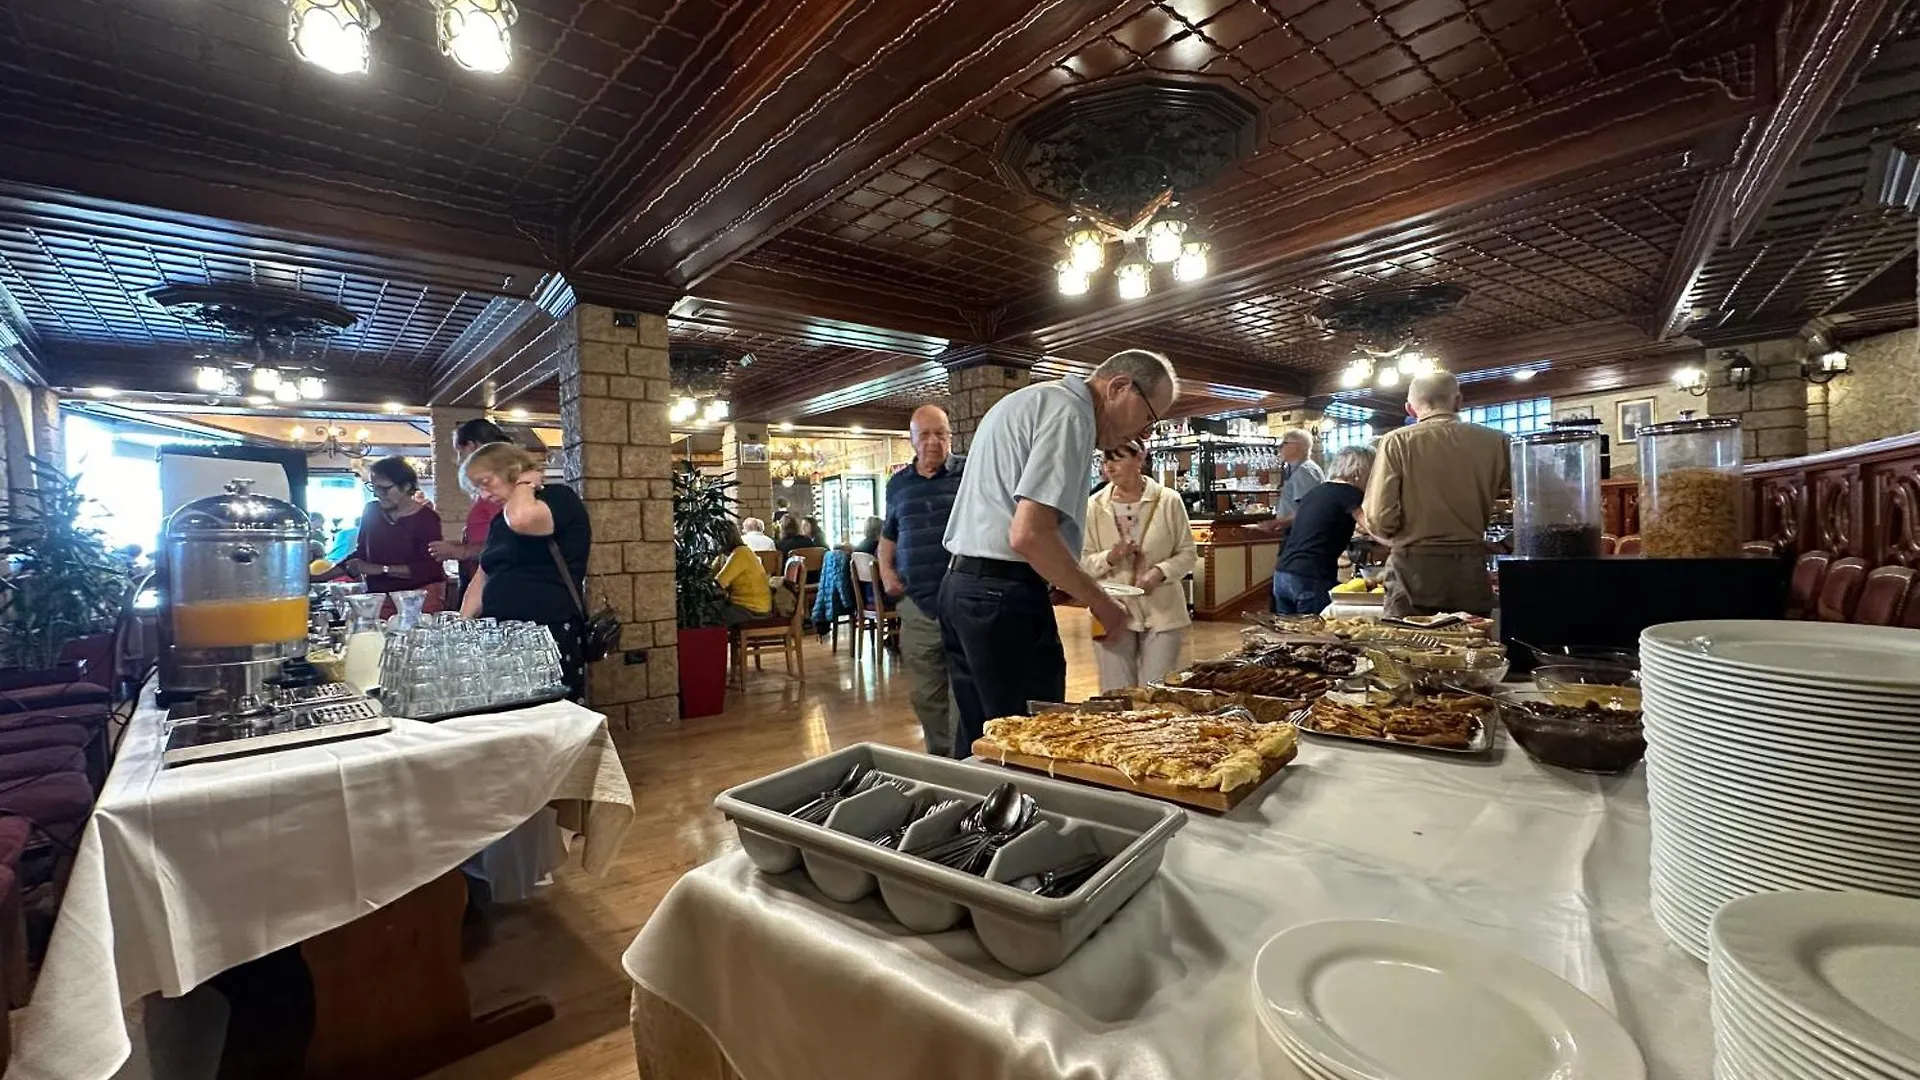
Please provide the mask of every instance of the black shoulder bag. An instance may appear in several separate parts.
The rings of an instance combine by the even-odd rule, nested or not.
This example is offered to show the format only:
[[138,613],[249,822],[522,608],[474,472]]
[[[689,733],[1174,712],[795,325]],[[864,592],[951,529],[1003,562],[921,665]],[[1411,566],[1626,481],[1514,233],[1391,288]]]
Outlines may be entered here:
[[547,547],[583,621],[582,638],[585,657],[589,662],[603,660],[618,648],[621,634],[621,623],[611,607],[604,604],[596,611],[589,613],[586,607],[581,587],[574,579],[554,538],[549,536]]

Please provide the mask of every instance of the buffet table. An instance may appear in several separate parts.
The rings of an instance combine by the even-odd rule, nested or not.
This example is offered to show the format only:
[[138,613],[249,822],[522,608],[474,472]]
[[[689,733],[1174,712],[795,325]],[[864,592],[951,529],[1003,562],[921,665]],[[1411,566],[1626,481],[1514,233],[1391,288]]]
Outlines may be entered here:
[[[221,972],[297,943],[323,941],[335,947],[308,953],[320,1002],[314,1037],[318,1049],[331,1023],[368,1021],[326,1011],[325,980],[357,974],[320,969],[326,961],[362,949],[404,917],[450,915],[456,979],[458,922],[465,895],[454,868],[558,799],[563,819],[583,834],[585,866],[604,873],[632,819],[632,795],[601,715],[566,702],[429,724],[396,718],[391,733],[241,758],[161,769],[163,714],[147,708],[135,714],[85,833],[31,1006],[14,1012],[12,1080],[104,1080],[125,1062],[135,1076],[148,1071],[139,1030],[147,994],[182,995]],[[421,995],[427,974],[401,970],[384,977]],[[388,955],[398,969],[414,941],[389,938]],[[464,989],[454,1003],[465,1023]],[[524,1030],[531,1013],[513,1019]]]
[[1538,766],[1503,741],[1489,763],[1303,738],[1299,758],[1225,818],[1196,814],[1168,846],[1161,873],[1063,965],[1038,978],[1022,978],[990,961],[968,929],[919,938],[892,922],[876,899],[840,906],[817,895],[802,873],[763,876],[737,851],[686,874],[669,893],[623,959],[634,983],[634,1031],[642,1079],[804,1080],[849,1077],[1185,1080],[1291,1076],[1264,1058],[1250,997],[1250,961],[1267,937],[1297,923],[1328,918],[1380,917],[1436,927],[1518,952],[1579,986],[1617,1015],[1642,1046],[1652,1080],[1706,1080],[1712,1073],[1705,969],[1667,942],[1648,910],[1649,831],[1644,776],[1593,777]]

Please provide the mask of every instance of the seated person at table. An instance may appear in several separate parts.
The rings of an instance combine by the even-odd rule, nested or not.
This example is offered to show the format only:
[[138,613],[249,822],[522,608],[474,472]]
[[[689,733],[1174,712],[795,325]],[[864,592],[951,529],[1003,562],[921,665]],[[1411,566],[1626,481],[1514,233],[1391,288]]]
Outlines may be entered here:
[[781,520],[776,548],[783,556],[789,555],[798,550],[818,546],[812,538],[804,532],[802,519],[790,514]]
[[864,553],[877,556],[879,544],[884,524],[883,519],[876,517],[867,519],[863,538],[852,546],[853,551]]
[[729,521],[724,540],[728,553],[722,560],[715,577],[727,592],[729,604],[720,617],[726,625],[733,626],[766,618],[772,612],[772,597],[769,579],[764,566],[753,549],[746,545],[739,529]]
[[742,537],[747,546],[757,552],[777,551],[776,541],[765,533],[764,521],[756,517],[748,517],[741,522]]
[[1331,604],[1330,590],[1336,584],[1338,559],[1354,535],[1356,524],[1364,528],[1363,494],[1377,454],[1368,447],[1347,447],[1336,456],[1326,481],[1315,486],[1299,503],[1277,564],[1273,585],[1273,602],[1277,614],[1317,615]]
[[1409,385],[1407,411],[1418,420],[1381,438],[1363,506],[1370,530],[1391,547],[1383,612],[1387,617],[1454,612],[1490,615],[1495,599],[1487,566],[1486,530],[1497,501],[1510,486],[1508,439],[1500,430],[1460,421],[1461,392],[1457,378],[1444,370],[1416,377]]

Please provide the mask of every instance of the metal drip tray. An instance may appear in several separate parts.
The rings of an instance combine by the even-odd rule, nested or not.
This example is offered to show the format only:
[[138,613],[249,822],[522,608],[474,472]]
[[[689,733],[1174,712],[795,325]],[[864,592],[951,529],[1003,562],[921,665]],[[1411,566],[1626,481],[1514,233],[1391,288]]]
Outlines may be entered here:
[[376,702],[363,696],[341,697],[335,691],[315,700],[286,707],[252,720],[193,718],[176,721],[169,726],[162,764],[169,767],[196,762],[230,758],[382,733],[391,730],[392,723]]

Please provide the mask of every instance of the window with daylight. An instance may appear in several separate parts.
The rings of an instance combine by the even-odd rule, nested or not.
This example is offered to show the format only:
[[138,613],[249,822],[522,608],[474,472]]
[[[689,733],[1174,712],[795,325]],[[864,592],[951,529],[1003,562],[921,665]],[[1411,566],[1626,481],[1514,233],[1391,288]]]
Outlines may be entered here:
[[1545,429],[1552,417],[1551,398],[1537,398],[1491,405],[1467,407],[1461,410],[1460,420],[1498,429],[1512,435],[1525,435]]
[[1374,432],[1368,423],[1346,423],[1337,425],[1323,431],[1320,438],[1321,453],[1326,461],[1330,462],[1342,450],[1350,446],[1367,446],[1374,440]]

